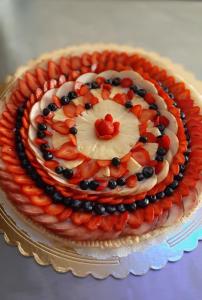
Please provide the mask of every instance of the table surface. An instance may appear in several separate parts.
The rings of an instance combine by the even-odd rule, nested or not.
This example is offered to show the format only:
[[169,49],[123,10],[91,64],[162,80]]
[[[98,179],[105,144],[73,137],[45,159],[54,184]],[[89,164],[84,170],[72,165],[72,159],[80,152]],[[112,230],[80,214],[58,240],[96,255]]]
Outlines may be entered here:
[[[78,44],[88,42],[109,42],[129,44],[158,52],[164,56],[168,56],[174,61],[182,64],[196,74],[197,78],[202,79],[202,60],[201,56],[202,42],[201,30],[202,26],[202,2],[179,2],[169,1],[161,2],[106,1],[78,1],[37,0],[33,1],[23,0],[0,0],[0,82],[9,73],[15,71],[16,67],[43,52],[73,44]],[[52,299],[85,300],[100,299],[133,300],[162,299],[166,300],[175,299],[189,300],[194,299],[200,299],[202,276],[201,264],[202,260],[202,244],[192,253],[186,254],[178,263],[169,263],[162,271],[151,271],[144,276],[138,277],[130,276],[123,280],[117,280],[111,277],[101,281],[90,277],[83,279],[76,278],[71,274],[58,274],[49,267],[40,267],[30,258],[21,257],[16,248],[8,247],[0,236],[0,300],[25,300]]]

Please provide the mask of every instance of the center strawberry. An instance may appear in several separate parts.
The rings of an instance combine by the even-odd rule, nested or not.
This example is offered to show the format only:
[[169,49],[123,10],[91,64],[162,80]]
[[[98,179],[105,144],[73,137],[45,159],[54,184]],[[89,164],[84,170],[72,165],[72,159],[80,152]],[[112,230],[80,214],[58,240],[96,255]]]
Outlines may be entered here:
[[96,134],[99,139],[103,139],[107,140],[111,139],[119,133],[120,123],[118,122],[113,122],[113,118],[111,114],[107,114],[104,119],[97,119],[95,123],[95,128]]

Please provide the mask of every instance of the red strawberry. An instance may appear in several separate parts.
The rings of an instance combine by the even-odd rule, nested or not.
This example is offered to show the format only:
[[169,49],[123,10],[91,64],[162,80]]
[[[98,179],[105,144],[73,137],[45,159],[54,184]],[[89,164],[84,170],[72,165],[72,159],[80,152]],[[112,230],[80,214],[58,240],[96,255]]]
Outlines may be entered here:
[[89,222],[88,222],[86,226],[88,229],[93,231],[97,229],[100,225],[102,221],[102,217],[100,216],[92,216],[92,217]]
[[89,89],[88,86],[84,85],[82,85],[79,91],[79,95],[82,96],[83,96],[88,93],[89,93]]
[[103,231],[108,232],[112,231],[115,224],[117,220],[117,216],[113,215],[106,215],[108,216],[103,216],[102,219],[101,224],[100,226]]
[[35,76],[31,73],[30,72],[26,72],[25,77],[27,83],[29,87],[32,91],[35,91],[37,89],[38,85],[38,83]]
[[131,86],[133,83],[133,81],[129,78],[123,78],[121,81],[121,85],[123,88],[127,88]]
[[159,116],[159,124],[161,124],[165,126],[166,128],[169,124],[169,120],[164,116]]
[[50,79],[58,79],[58,78],[60,74],[58,65],[53,61],[48,61],[48,75]]
[[52,202],[50,198],[46,195],[35,195],[30,197],[31,203],[37,206],[46,206],[51,204]]
[[140,122],[142,123],[146,122],[150,120],[152,121],[156,116],[157,112],[154,110],[147,109],[143,109],[142,112],[141,116],[140,117]]
[[132,175],[128,177],[126,181],[126,185],[130,188],[135,187],[135,186],[137,182],[137,177],[134,175]]
[[56,217],[61,221],[65,221],[66,220],[70,217],[72,213],[72,209],[70,208],[65,208],[63,212]]
[[63,74],[68,74],[70,70],[69,63],[68,59],[64,57],[61,57],[59,65],[60,65],[60,68]]
[[92,216],[90,213],[78,212],[74,212],[71,217],[72,220],[74,224],[79,225],[84,224],[89,222]]
[[154,210],[153,206],[150,205],[148,206],[144,209],[144,218],[145,222],[152,224],[151,223],[153,222],[154,218]]
[[114,166],[110,166],[110,176],[113,177],[117,178],[123,176],[127,170],[127,169],[126,165],[122,163],[121,165],[120,163],[120,165],[116,167]]
[[135,211],[137,212],[131,213],[130,212],[129,217],[128,222],[132,228],[136,229],[139,228],[142,223],[143,223],[144,219],[143,211],[139,209],[140,210]]
[[155,174],[159,174],[163,168],[164,165],[163,162],[158,162],[156,166],[155,167]]
[[115,230],[120,231],[122,231],[125,226],[127,222],[129,217],[129,213],[127,211],[123,213],[121,213],[118,217],[118,219],[115,225]]
[[25,185],[21,187],[22,189],[22,191],[25,195],[30,196],[36,195],[37,196],[42,194],[43,193],[42,189],[35,187],[37,186],[31,185]]
[[148,104],[152,104],[156,102],[155,101],[154,97],[151,93],[147,93],[144,98]]
[[78,153],[76,147],[72,145],[68,142],[64,144],[59,148],[59,149],[54,152],[55,157],[67,160],[73,160],[77,158],[78,157]]
[[36,75],[38,80],[41,85],[42,87],[44,83],[48,80],[48,76],[46,71],[45,70],[41,68],[37,68],[36,71]]
[[51,128],[63,135],[67,135],[69,133],[69,129],[66,125],[66,122],[58,121],[56,122],[54,122],[51,127],[53,127]]
[[159,141],[159,145],[168,150],[170,145],[170,139],[167,135],[163,135]]
[[132,90],[130,90],[127,92],[127,96],[128,100],[132,100],[135,94]]
[[66,116],[70,118],[72,118],[76,116],[76,107],[73,103],[69,103],[71,104],[65,105],[63,107],[63,111],[65,115]]
[[90,161],[86,161],[82,163],[82,164],[77,167],[77,172],[78,176],[82,178],[83,179],[89,178],[95,175],[96,173],[99,169],[98,165],[97,165],[96,161],[92,160],[88,160]]
[[120,104],[124,105],[125,101],[126,103],[127,98],[126,94],[123,94],[119,93],[117,94],[113,97],[113,99],[114,101]]
[[109,160],[97,160],[97,163],[99,167],[106,167],[110,165],[111,161]]
[[134,105],[131,109],[130,111],[138,118],[142,115],[142,109],[141,105]]
[[28,86],[24,80],[19,80],[19,88],[21,92],[24,96],[29,97],[31,93],[31,91]]
[[140,164],[143,166],[147,165],[150,161],[150,157],[148,152],[143,148],[139,148],[139,149],[133,151],[132,154],[133,158]]
[[65,207],[64,205],[60,204],[55,204],[53,203],[48,206],[44,208],[44,210],[47,214],[55,216],[55,215],[59,215],[60,214],[64,211]]
[[111,92],[106,89],[102,89],[102,90],[101,94],[103,99],[105,100],[109,99],[110,93]]
[[53,160],[49,161],[45,161],[44,163],[44,167],[45,166],[50,169],[54,170],[59,164],[57,161]]

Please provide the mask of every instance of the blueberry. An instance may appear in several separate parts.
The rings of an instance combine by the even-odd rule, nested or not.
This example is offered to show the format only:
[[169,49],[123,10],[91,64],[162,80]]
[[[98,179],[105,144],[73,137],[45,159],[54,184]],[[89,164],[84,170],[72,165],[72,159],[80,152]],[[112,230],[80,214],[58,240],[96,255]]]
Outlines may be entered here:
[[44,108],[43,110],[43,114],[44,116],[48,116],[48,115],[50,112],[51,111],[47,108]]
[[150,203],[154,203],[158,200],[157,199],[156,195],[152,195],[148,196],[148,198]]
[[20,129],[22,127],[22,123],[23,122],[19,121],[17,122],[16,123],[16,129]]
[[68,96],[63,96],[60,101],[61,101],[61,103],[62,105],[66,105],[70,103],[70,100]]
[[126,101],[125,106],[125,107],[129,109],[133,107],[133,105],[131,101]]
[[165,126],[163,124],[159,124],[157,127],[161,133],[163,133],[165,129]]
[[67,206],[70,206],[74,200],[70,197],[63,197],[63,204]]
[[53,201],[54,203],[58,203],[62,202],[63,198],[63,196],[58,192],[54,192],[52,196]]
[[125,205],[124,204],[121,204],[117,205],[117,211],[121,212],[125,212],[126,210]]
[[180,183],[176,180],[175,180],[168,186],[171,187],[173,190],[176,189],[179,184]]
[[43,123],[39,123],[38,125],[38,129],[41,130],[47,130],[47,125]]
[[189,160],[189,156],[187,155],[183,156],[185,157],[185,164],[187,164]]
[[58,107],[57,106],[55,103],[51,103],[48,105],[48,109],[51,111],[56,111]]
[[181,119],[184,120],[186,117],[185,113],[181,111],[180,114]]
[[23,159],[21,162],[22,167],[25,168],[26,168],[30,165],[28,160],[27,159]]
[[21,104],[20,108],[19,106],[17,110],[17,115],[19,116],[23,116],[24,112],[24,108]]
[[134,201],[133,203],[127,204],[125,206],[128,211],[134,211],[137,207],[136,203]]
[[173,106],[178,107],[178,105],[174,100],[173,102]]
[[137,173],[136,176],[137,176],[137,180],[140,181],[144,180],[144,175],[141,173]]
[[92,190],[97,190],[97,189],[99,186],[99,182],[95,181],[97,180],[93,180],[89,182],[89,188]]
[[55,168],[55,172],[58,174],[62,174],[64,169],[62,166],[58,166]]
[[173,191],[173,190],[169,185],[164,191],[165,195],[168,196],[172,195]]
[[51,152],[47,151],[46,151],[44,152],[43,153],[43,158],[47,161],[54,159],[53,158],[53,154]]
[[136,204],[138,208],[142,208],[146,207],[149,203],[149,199],[148,198],[144,198],[146,199],[136,201]]
[[183,176],[183,172],[182,174],[181,172],[177,174],[174,178],[176,180],[181,181],[182,180],[184,175]]
[[159,147],[157,151],[157,154],[161,156],[163,156],[167,153],[166,149],[162,148],[164,147]]
[[172,99],[174,99],[174,95],[171,93],[169,93],[169,97]]
[[24,151],[20,151],[18,154],[18,155],[21,161],[22,160],[26,158],[26,153]]
[[85,103],[85,109],[88,110],[92,108],[92,104],[90,103]]
[[85,201],[83,204],[83,208],[85,211],[89,211],[89,212],[93,210],[93,206],[91,201]]
[[72,178],[73,176],[73,170],[68,168],[67,168],[63,170],[63,176],[68,179]]
[[74,210],[78,210],[82,205],[82,201],[77,199],[74,199],[71,204],[71,206]]
[[95,89],[99,88],[99,84],[95,81],[94,81],[92,82],[91,83],[91,87],[89,88],[94,89]]
[[119,86],[121,81],[120,78],[116,77],[117,78],[113,78],[112,81],[112,85],[115,86]]
[[96,204],[94,208],[94,209],[97,214],[101,215],[105,213],[105,209],[104,205],[100,204]]
[[181,166],[180,164],[180,172],[184,173],[182,172],[184,172],[186,167],[184,167],[186,166],[182,164]]
[[139,95],[141,97],[145,97],[146,93],[146,90],[144,89],[139,89],[136,91],[137,95]]
[[162,157],[164,156],[156,155],[155,160],[159,162],[162,162],[164,158]]
[[43,139],[45,136],[46,138],[46,132],[45,134],[44,130],[40,130],[38,131],[37,132],[37,137]]
[[109,179],[108,186],[110,189],[115,189],[117,186],[117,182],[115,180],[111,179],[110,181]]
[[186,136],[186,140],[189,141],[190,141],[191,138],[189,133],[187,131]]
[[50,185],[46,185],[45,188],[45,192],[49,194],[52,194],[55,190],[54,186]]
[[71,127],[69,130],[69,131],[71,134],[76,135],[77,133],[77,128],[75,127]]
[[139,142],[146,143],[147,143],[148,139],[146,136],[141,136],[140,135]]
[[18,142],[16,146],[17,150],[18,151],[23,151],[24,150],[24,146],[22,142],[19,143]]
[[168,87],[163,87],[163,89],[167,94],[169,91]]
[[72,100],[76,98],[77,98],[77,96],[76,92],[72,91],[68,93],[68,96],[70,100]]
[[159,191],[156,195],[157,198],[159,199],[163,199],[165,196],[165,194],[162,190],[160,193]]
[[82,180],[79,184],[80,188],[83,190],[87,190],[89,187],[89,181],[87,180]]
[[47,151],[45,150],[49,149],[49,145],[46,143],[40,145],[40,150],[43,151]]
[[43,180],[40,178],[36,178],[35,180],[37,187],[42,188],[44,188],[45,184]]
[[149,105],[149,109],[156,110],[158,110],[158,106],[154,103],[153,103]]
[[108,84],[112,85],[112,78],[108,78],[110,79],[106,79],[105,82]]
[[123,177],[121,177],[117,179],[117,185],[122,186],[124,186],[126,183],[126,179]]
[[118,157],[114,157],[114,159],[113,157],[111,162],[113,166],[119,166],[121,161],[120,160]]
[[116,206],[112,205],[107,205],[105,208],[108,213],[115,213],[116,211]]
[[131,90],[135,93],[137,93],[138,89],[136,85],[132,85],[134,86],[131,86]]
[[150,178],[154,173],[154,169],[153,168],[149,166],[150,167],[144,167],[142,171],[144,177],[146,178]]

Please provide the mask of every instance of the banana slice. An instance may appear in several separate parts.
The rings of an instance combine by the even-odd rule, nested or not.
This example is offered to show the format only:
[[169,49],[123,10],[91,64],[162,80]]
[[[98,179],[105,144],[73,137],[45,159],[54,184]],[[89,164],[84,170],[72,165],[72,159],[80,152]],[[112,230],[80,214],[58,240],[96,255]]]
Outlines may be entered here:
[[119,77],[120,73],[116,71],[111,70],[107,70],[109,71],[105,71],[100,73],[95,77],[102,77],[106,79],[112,79],[110,78],[120,77],[120,75]]
[[149,107],[148,103],[145,101],[144,100],[144,99],[137,95],[135,95],[131,101],[133,105],[142,105],[140,106],[144,109],[148,109]]
[[129,161],[128,160],[127,168],[129,172],[129,174],[134,174],[141,171],[142,170],[142,166],[133,158],[131,157]]
[[84,74],[77,78],[76,82],[75,83],[75,89],[78,89],[83,85],[87,83],[93,82],[96,79],[97,75],[96,73],[87,73],[85,74]]
[[167,129],[171,130],[174,134],[176,134],[178,130],[178,127],[177,122],[175,118],[169,111],[163,110],[164,111],[160,111],[162,115],[166,117],[169,121],[169,126],[168,124]]
[[170,150],[172,154],[173,157],[177,152],[179,147],[179,141],[177,137],[172,131],[167,128],[165,130],[165,134],[168,135],[168,136],[170,140]]
[[61,87],[56,90],[56,95],[59,99],[60,98],[67,95],[69,92],[74,90],[74,83],[75,82],[72,81],[64,83]]
[[53,102],[52,97],[52,96],[56,94],[57,89],[52,89],[48,91],[47,91],[43,96],[40,101],[40,108],[42,112],[43,110],[43,109],[47,107],[49,104]]
[[167,106],[163,98],[158,95],[155,95],[154,98],[155,98],[155,102],[158,107],[159,110],[164,110],[162,111],[167,110]]
[[143,147],[149,154],[151,160],[154,160],[155,158],[158,147],[158,144],[156,143],[148,143],[143,146]]

